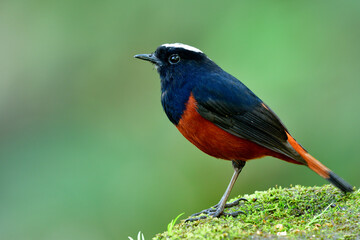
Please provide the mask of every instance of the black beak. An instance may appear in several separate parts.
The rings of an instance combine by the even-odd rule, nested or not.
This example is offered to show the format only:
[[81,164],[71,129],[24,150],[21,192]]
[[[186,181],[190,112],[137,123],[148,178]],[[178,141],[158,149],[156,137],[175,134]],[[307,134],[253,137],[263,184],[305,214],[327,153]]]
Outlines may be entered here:
[[153,54],[137,54],[139,55],[135,55],[134,57],[140,59],[152,62],[152,63],[159,64],[160,62],[158,58]]

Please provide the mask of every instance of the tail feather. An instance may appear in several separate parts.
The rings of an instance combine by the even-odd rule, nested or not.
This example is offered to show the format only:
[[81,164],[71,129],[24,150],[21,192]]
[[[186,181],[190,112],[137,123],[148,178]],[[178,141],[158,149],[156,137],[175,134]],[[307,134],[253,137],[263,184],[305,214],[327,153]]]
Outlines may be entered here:
[[303,148],[301,146],[291,135],[287,133],[288,139],[288,141],[290,144],[299,154],[306,162],[309,168],[311,169],[322,177],[329,181],[331,183],[345,193],[348,192],[353,192],[353,187],[348,183],[325,166],[313,157]]
[[352,192],[354,191],[353,186],[352,186],[343,179],[331,171],[330,170],[328,181],[345,193],[348,192]]

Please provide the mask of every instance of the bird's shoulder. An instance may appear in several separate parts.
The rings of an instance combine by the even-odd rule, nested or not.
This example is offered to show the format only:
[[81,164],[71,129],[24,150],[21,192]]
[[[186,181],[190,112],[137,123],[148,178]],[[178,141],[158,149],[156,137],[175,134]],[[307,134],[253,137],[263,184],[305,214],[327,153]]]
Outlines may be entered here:
[[241,114],[247,111],[252,109],[254,106],[261,105],[262,101],[249,89],[241,82],[237,79],[231,75],[223,71],[214,72],[203,77],[193,89],[192,92],[197,102],[205,107],[220,113],[224,113],[228,114],[235,115]]

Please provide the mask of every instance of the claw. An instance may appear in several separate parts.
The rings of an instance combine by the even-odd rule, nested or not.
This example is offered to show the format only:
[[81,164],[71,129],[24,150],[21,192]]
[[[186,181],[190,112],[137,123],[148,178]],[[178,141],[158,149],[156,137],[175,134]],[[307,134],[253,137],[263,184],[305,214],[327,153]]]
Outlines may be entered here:
[[[208,217],[206,216],[219,217],[222,215],[227,216],[237,217],[239,214],[243,214],[246,215],[246,213],[242,211],[230,212],[232,213],[218,212],[217,209],[219,205],[220,204],[217,204],[212,207],[208,209],[202,210],[201,212],[197,213],[195,213],[190,216],[191,218],[186,219],[185,222],[190,222],[197,221],[201,219],[205,219]],[[240,201],[248,201],[248,200],[244,198],[240,198],[230,203],[225,204],[225,208],[229,208],[238,205]],[[202,214],[206,214],[207,215],[198,216]]]
[[200,211],[202,212],[192,214],[191,217],[197,216],[201,214],[205,214],[209,215],[217,210],[216,208],[211,207],[211,208]]
[[[238,205],[240,201],[248,201],[248,200],[244,198],[240,198],[230,203],[226,203],[225,205],[225,209],[226,208],[232,207]],[[211,208],[217,208],[219,206],[219,202],[218,204],[215,205]]]
[[225,213],[224,211],[223,215],[228,216],[236,217],[240,214],[248,215],[243,211],[235,211],[237,212]]
[[197,221],[201,219],[205,219],[208,217],[206,215],[202,215],[202,216],[194,218],[189,218],[185,220],[185,224],[187,222],[190,222]]
[[225,205],[225,209],[226,208],[232,207],[238,205],[240,201],[248,201],[248,200],[244,198],[240,198],[230,203],[228,203]]

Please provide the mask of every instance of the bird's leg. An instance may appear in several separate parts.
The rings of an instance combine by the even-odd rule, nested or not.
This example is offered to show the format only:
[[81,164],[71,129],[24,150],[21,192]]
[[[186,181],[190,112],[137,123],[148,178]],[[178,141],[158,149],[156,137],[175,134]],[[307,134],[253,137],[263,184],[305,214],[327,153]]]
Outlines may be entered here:
[[224,208],[234,206],[238,204],[240,200],[246,200],[247,199],[241,198],[231,203],[227,204],[226,203],[226,202],[235,183],[242,169],[245,165],[245,161],[232,161],[232,164],[234,169],[234,173],[228,186],[219,203],[212,207],[195,214],[191,215],[191,217],[195,217],[195,218],[190,218],[184,221],[195,221],[197,220],[206,218],[208,216],[202,216],[196,217],[197,216],[201,214],[204,214],[209,215],[214,217],[218,217],[222,215],[230,215],[235,217],[239,214],[246,214],[242,211],[239,211],[231,213],[224,213]]
[[[232,164],[234,169],[234,173],[230,182],[225,192],[220,201],[217,205],[216,210],[214,214],[210,214],[214,217],[218,217],[223,214],[224,215],[229,215],[236,216],[241,213],[245,214],[243,213],[245,212],[239,211],[232,213],[228,213],[224,214],[224,210],[226,206],[226,202],[235,183],[242,169],[245,165],[246,161],[232,161]],[[228,204],[229,207],[237,205],[241,199],[240,199]]]

